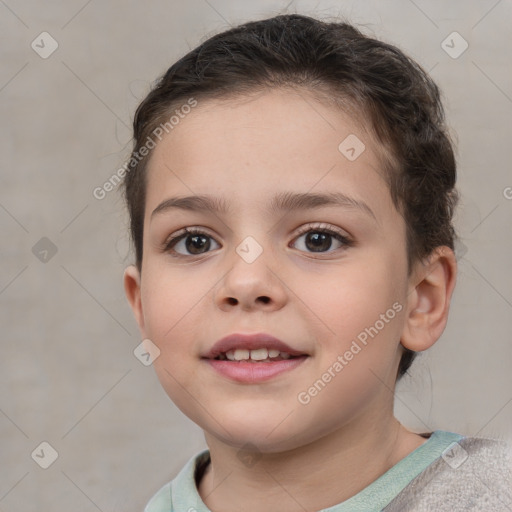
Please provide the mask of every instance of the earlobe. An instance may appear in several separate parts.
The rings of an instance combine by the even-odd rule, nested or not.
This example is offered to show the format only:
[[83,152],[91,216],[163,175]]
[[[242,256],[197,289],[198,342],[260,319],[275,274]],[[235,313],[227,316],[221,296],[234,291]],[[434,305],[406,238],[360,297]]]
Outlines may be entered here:
[[124,286],[125,294],[133,312],[141,333],[142,337],[145,337],[144,330],[145,330],[144,323],[144,318],[141,300],[141,278],[140,273],[137,267],[133,265],[131,265],[124,270]]
[[407,302],[407,308],[404,328],[401,338],[402,345],[414,351],[422,351],[427,349],[438,340],[445,328],[447,321],[451,297],[455,285],[457,265],[454,253],[449,247],[443,246],[435,249],[428,259],[427,263],[419,263],[411,276],[411,285]]

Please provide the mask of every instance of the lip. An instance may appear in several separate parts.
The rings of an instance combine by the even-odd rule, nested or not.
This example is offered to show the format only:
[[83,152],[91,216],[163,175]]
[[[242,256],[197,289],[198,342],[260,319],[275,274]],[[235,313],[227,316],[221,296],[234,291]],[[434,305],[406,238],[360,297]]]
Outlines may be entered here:
[[[237,382],[251,384],[267,381],[283,373],[294,369],[301,365],[310,355],[291,347],[284,342],[266,333],[248,334],[234,333],[218,340],[204,357],[207,363],[216,371],[225,377]],[[273,349],[290,354],[293,358],[266,362],[235,361],[214,359],[221,354],[237,348],[251,350],[261,348]]]
[[[284,342],[267,333],[247,334],[234,333],[220,339],[212,347],[203,357],[213,360],[221,354],[236,349],[244,349],[253,350],[261,348],[275,349],[289,354],[293,356],[309,355],[304,352],[297,350],[291,347]],[[266,364],[264,363],[254,363],[257,364]]]
[[216,371],[225,377],[240,383],[250,384],[254,384],[267,381],[285,372],[291,371],[301,365],[309,356],[303,355],[291,359],[267,362],[230,361],[226,360],[207,359],[206,362]]

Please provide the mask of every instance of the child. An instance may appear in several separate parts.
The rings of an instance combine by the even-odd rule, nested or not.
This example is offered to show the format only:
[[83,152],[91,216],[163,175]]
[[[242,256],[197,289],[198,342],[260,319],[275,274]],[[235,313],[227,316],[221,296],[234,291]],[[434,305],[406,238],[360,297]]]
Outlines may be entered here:
[[134,122],[135,145],[124,183],[137,262],[125,270],[125,290],[161,384],[179,409],[203,429],[208,449],[193,457],[174,480],[159,490],[146,507],[146,512],[180,511],[253,512],[447,510],[511,510],[511,466],[503,443],[442,431],[415,433],[402,426],[392,414],[395,382],[407,371],[416,353],[432,346],[444,331],[456,275],[452,215],[456,201],[454,154],[444,123],[438,88],[422,69],[395,47],[365,36],[349,24],[322,22],[302,15],[284,15],[245,24],[210,38],[173,65],[137,109]]

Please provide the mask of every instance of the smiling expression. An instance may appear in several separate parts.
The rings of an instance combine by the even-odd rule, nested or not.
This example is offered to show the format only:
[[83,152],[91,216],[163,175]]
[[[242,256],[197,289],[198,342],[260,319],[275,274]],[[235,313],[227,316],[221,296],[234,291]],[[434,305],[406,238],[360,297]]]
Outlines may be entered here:
[[[153,364],[164,389],[179,408],[208,433],[235,447],[249,441],[268,452],[301,446],[351,423],[364,420],[392,407],[392,390],[401,353],[399,344],[404,322],[404,313],[396,313],[327,384],[307,405],[298,402],[298,394],[310,388],[346,352],[361,333],[372,326],[394,305],[407,301],[408,277],[405,222],[394,206],[383,173],[377,144],[361,124],[342,112],[325,105],[306,92],[275,89],[241,101],[204,100],[155,146],[148,167],[140,297],[142,313],[138,319],[142,336],[151,340],[161,351]],[[247,346],[233,347],[212,363],[211,351],[217,340],[234,333],[272,335],[296,352],[295,357],[274,363],[230,360],[248,358]],[[280,363],[283,370],[261,379],[236,379],[218,366],[244,364],[248,373]],[[365,150],[352,162],[338,147],[350,134],[365,144]],[[254,347],[257,360],[265,354],[257,349],[274,349],[263,342]]]

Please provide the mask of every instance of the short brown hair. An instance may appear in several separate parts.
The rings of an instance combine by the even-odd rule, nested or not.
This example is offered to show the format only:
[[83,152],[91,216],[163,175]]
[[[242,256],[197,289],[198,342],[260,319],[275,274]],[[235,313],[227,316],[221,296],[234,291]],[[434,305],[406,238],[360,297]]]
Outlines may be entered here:
[[[373,132],[392,157],[385,165],[392,200],[406,222],[409,270],[413,261],[425,258],[437,247],[444,245],[453,249],[455,235],[451,220],[458,197],[455,190],[456,166],[452,145],[445,124],[439,88],[419,65],[394,46],[367,36],[349,23],[321,21],[304,15],[290,14],[246,23],[210,37],[171,66],[137,108],[133,122],[134,146],[128,165],[123,189],[130,217],[131,238],[134,245],[137,266],[141,271],[143,252],[143,229],[146,189],[146,169],[148,158],[134,158],[157,127],[167,121],[171,112],[192,97],[199,100],[245,95],[267,88],[284,87],[298,87],[359,109],[369,121]],[[398,370],[398,380],[408,369],[417,353],[404,348]]]

